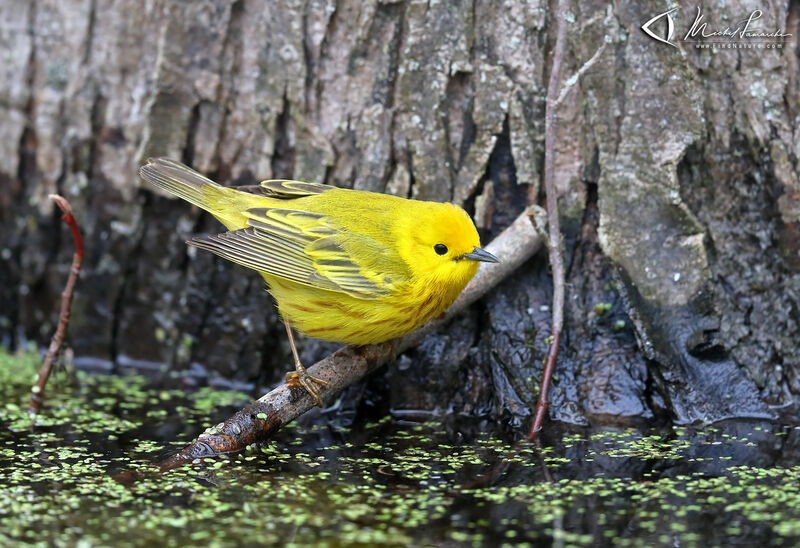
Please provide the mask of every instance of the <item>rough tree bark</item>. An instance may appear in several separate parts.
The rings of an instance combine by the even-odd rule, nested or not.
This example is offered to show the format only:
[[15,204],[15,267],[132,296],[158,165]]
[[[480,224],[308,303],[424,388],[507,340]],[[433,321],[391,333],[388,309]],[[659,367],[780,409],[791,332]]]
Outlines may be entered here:
[[[0,120],[0,340],[14,346],[30,338],[44,345],[57,320],[53,310],[71,253],[71,242],[46,196],[58,192],[70,198],[86,236],[87,254],[68,339],[81,366],[107,367],[167,363],[176,368],[263,385],[279,379],[289,358],[278,319],[257,275],[185,248],[184,240],[194,233],[220,229],[212,219],[185,205],[142,190],[135,170],[147,155],[168,155],[187,162],[227,184],[251,184],[264,177],[289,177],[464,204],[489,240],[522,211],[530,190],[536,195],[541,171],[546,64],[553,41],[547,2],[474,2],[286,0],[122,1],[0,0]],[[564,339],[550,406],[551,417],[572,422],[663,416],[682,422],[774,413],[774,407],[796,403],[800,394],[800,274],[800,134],[797,3],[735,1],[706,8],[708,20],[733,24],[756,8],[764,11],[764,25],[794,33],[794,43],[784,49],[751,51],[674,48],[646,37],[639,26],[669,6],[653,0],[575,3],[569,21],[565,79],[606,43],[606,48],[560,103],[556,166],[567,252],[568,292]],[[536,258],[468,315],[434,335],[367,384],[351,391],[397,409],[443,409],[471,414],[495,413],[521,420],[533,402],[549,329],[551,284],[544,259]],[[336,347],[307,340],[303,358],[309,362]],[[686,3],[675,16],[684,27],[696,8]]]

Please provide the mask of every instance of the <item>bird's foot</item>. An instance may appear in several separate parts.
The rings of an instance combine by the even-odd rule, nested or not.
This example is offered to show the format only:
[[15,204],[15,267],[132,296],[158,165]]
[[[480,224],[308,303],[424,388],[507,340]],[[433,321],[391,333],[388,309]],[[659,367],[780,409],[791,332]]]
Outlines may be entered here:
[[295,384],[299,385],[309,393],[317,406],[323,408],[323,403],[318,385],[327,386],[329,382],[309,374],[304,366],[299,361],[295,363],[296,371],[286,372],[286,381],[291,384]]

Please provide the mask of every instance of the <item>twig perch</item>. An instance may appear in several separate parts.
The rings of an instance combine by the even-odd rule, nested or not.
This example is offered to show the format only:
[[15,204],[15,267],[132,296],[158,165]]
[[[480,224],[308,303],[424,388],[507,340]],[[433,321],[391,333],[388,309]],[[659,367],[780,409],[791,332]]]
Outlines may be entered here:
[[[501,263],[494,265],[482,265],[476,275],[443,317],[402,338],[380,344],[361,347],[346,346],[308,368],[308,373],[330,383],[320,387],[321,397],[329,398],[392,359],[399,353],[411,347],[425,335],[449,320],[478,299],[532,256],[540,247],[543,239],[530,222],[531,215],[544,216],[544,210],[532,205],[502,233],[486,247],[487,251],[501,258]],[[199,458],[214,456],[223,453],[240,451],[253,443],[265,440],[273,433],[313,407],[315,403],[306,391],[288,384],[282,384],[217,426],[208,430],[177,454],[159,464],[160,470],[167,470]]]
[[557,13],[554,20],[558,27],[546,99],[545,124],[545,146],[544,179],[548,225],[548,248],[553,280],[553,290],[551,340],[543,371],[539,395],[533,421],[527,439],[533,441],[541,429],[547,411],[549,390],[557,359],[563,323],[565,284],[564,264],[561,249],[561,239],[557,195],[554,178],[555,130],[557,101],[559,96],[560,75],[565,46],[567,0],[559,0]]
[[69,202],[61,196],[53,194],[49,196],[63,212],[62,219],[69,227],[72,233],[75,249],[68,279],[65,287],[61,295],[61,306],[58,324],[39,372],[37,380],[32,390],[29,412],[33,414],[38,413],[44,400],[44,390],[52,368],[52,364],[59,351],[69,323],[71,306],[75,285],[79,274],[84,253],[83,242],[77,222],[74,217]]

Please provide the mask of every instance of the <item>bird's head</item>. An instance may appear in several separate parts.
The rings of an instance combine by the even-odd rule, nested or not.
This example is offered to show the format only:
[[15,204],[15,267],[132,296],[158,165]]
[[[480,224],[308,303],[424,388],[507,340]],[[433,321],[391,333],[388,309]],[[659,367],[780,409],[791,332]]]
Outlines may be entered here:
[[461,288],[473,277],[477,270],[479,262],[500,262],[497,258],[480,248],[479,235],[469,215],[461,208],[449,203],[424,202],[424,208],[417,213],[406,230],[407,237],[400,239],[406,243],[401,248],[401,254],[416,276],[435,282],[445,282]]

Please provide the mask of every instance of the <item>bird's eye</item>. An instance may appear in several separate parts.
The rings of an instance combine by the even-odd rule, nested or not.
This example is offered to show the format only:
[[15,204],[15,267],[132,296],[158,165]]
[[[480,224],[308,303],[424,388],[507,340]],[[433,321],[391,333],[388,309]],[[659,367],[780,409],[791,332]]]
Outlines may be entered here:
[[443,244],[436,244],[434,247],[434,251],[439,255],[444,255],[448,252],[448,248]]

